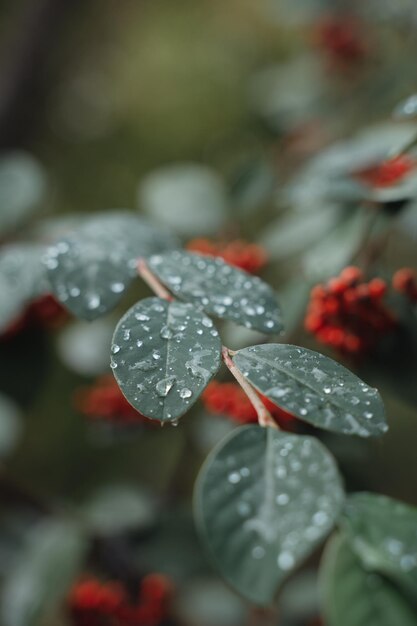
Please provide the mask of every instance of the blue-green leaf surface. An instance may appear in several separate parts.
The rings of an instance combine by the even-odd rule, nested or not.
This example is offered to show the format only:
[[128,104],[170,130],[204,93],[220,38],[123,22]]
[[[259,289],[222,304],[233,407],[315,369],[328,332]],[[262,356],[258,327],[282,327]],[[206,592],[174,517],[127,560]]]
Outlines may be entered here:
[[368,386],[342,365],[319,353],[293,345],[279,344],[262,344],[240,350],[234,355],[233,360],[251,383],[262,393],[279,406],[307,422],[330,431],[357,435],[365,437],[382,435],[387,429],[383,403],[377,390]]
[[170,302],[155,297],[140,301],[127,312],[118,323],[113,338],[111,366],[116,379],[127,400],[139,411],[146,416],[161,421],[175,421],[191,407],[220,366],[221,346],[219,335],[210,318],[192,305],[174,301]]
[[217,317],[231,320],[239,324],[267,334],[276,334],[282,331],[281,314],[275,292],[262,280],[226,263],[221,259],[180,251],[175,251],[151,257],[149,261],[150,268],[158,277],[175,295],[200,307],[208,313]]
[[280,584],[314,549],[330,530],[338,516],[344,499],[343,489],[334,458],[315,438],[287,434],[270,428],[264,429],[258,426],[248,426],[237,429],[223,440],[208,457],[199,475],[195,490],[195,516],[201,536],[215,564],[223,576],[239,593],[255,604],[266,605],[271,603]]

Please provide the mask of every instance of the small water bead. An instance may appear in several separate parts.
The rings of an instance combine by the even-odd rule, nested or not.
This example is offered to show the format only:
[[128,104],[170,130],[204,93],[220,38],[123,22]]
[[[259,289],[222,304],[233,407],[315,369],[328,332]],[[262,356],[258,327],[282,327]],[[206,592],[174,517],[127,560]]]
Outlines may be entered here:
[[162,397],[166,397],[172,388],[176,380],[176,376],[171,376],[163,379],[159,381],[156,385],[156,390],[158,394]]
[[290,500],[290,498],[288,494],[286,493],[280,493],[276,498],[276,500],[277,504],[282,506],[287,504]]
[[150,317],[148,315],[141,313],[135,313],[134,315],[137,320],[140,321],[150,321]]
[[265,556],[266,552],[264,547],[260,546],[254,546],[251,552],[252,557],[257,560],[260,559],[261,559]]
[[250,469],[248,467],[244,467],[240,469],[240,473],[242,477],[248,477],[250,474]]
[[235,471],[233,472],[231,472],[228,477],[228,481],[232,484],[236,484],[240,482],[241,478],[241,474]]
[[191,397],[192,396],[192,392],[190,389],[186,388],[182,388],[179,392],[180,397],[183,399],[187,399]]
[[81,291],[78,287],[72,287],[71,289],[70,287],[69,293],[71,297],[77,297],[80,295]]
[[364,417],[367,419],[371,419],[373,417],[373,413],[369,411],[365,411],[364,413]]
[[173,335],[173,331],[166,325],[164,326],[163,326],[160,332],[160,336],[164,339],[171,339]]
[[137,340],[136,343],[137,347],[141,347],[143,345],[143,341],[139,340]]
[[239,502],[237,506],[237,510],[238,514],[242,517],[246,517],[250,515],[251,511],[251,507],[250,507],[249,503],[242,501],[240,502]]
[[277,562],[279,567],[279,568],[285,571],[290,570],[295,564],[295,559],[292,553],[288,551],[283,551],[279,554]]
[[121,282],[115,282],[110,285],[110,288],[113,293],[121,293],[124,291],[125,287],[125,285]]
[[117,354],[120,350],[120,346],[116,344],[113,344],[111,347],[111,351],[113,354]]
[[154,350],[152,354],[152,358],[155,360],[159,360],[161,357],[161,355],[159,351],[158,350]]
[[91,294],[86,297],[87,302],[87,308],[90,310],[95,310],[99,308],[101,302],[100,297],[96,294]]
[[125,341],[129,341],[130,340],[130,336],[131,332],[130,329],[125,329],[123,332],[123,338]]
[[325,394],[330,394],[332,390],[331,387],[325,387],[324,386],[323,391]]

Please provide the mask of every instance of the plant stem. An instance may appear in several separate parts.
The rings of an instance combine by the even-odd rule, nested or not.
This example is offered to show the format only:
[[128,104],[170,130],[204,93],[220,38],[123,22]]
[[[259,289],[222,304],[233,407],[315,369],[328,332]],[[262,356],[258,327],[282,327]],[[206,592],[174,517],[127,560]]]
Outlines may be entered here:
[[139,258],[137,263],[137,267],[138,273],[156,295],[161,298],[169,301],[173,301],[173,297],[169,292],[151,271],[143,258]]
[[246,394],[257,412],[259,425],[263,427],[270,427],[278,429],[278,426],[253,387],[248,382],[240,370],[236,365],[230,356],[230,350],[224,346],[222,348],[222,356],[225,364],[235,378]]

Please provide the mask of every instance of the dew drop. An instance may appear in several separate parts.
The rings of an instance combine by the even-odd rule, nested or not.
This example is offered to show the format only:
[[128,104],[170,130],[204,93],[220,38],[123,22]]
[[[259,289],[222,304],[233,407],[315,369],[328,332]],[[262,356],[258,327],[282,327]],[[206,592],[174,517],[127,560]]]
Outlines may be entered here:
[[184,387],[180,390],[179,394],[182,399],[186,399],[191,397],[192,395],[192,391],[189,389]]

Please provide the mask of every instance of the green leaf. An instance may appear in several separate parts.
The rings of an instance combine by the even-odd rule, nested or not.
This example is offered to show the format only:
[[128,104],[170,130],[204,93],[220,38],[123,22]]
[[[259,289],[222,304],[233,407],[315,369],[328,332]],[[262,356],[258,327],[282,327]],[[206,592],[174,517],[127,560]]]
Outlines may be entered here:
[[343,221],[327,235],[324,239],[319,241],[316,245],[308,249],[302,260],[303,269],[305,273],[310,279],[315,280],[321,279],[331,275],[335,275],[349,263],[360,246],[368,225],[369,216],[364,210],[356,211],[351,207],[351,213],[349,217]]
[[286,434],[274,429],[250,426],[237,429],[222,441],[208,457],[199,475],[195,490],[195,516],[200,533],[217,567],[228,582],[242,595],[255,604],[266,605],[272,602],[278,586],[314,549],[330,530],[338,516],[344,499],[344,492],[334,459],[322,445],[314,438]]
[[369,387],[345,367],[329,358],[314,351],[292,345],[278,344],[264,344],[242,349],[234,355],[233,360],[251,383],[263,394],[279,406],[295,415],[300,419],[326,430],[365,437],[382,435],[387,430],[383,402],[377,390]]
[[120,320],[115,330],[112,348],[112,366],[115,377],[125,397],[135,408],[147,417],[158,420],[174,422],[191,407],[220,366],[221,344],[218,332],[214,327],[212,321],[192,305],[174,301],[168,302],[159,298],[153,297],[138,302]]
[[84,536],[77,527],[67,522],[53,521],[46,521],[35,527],[28,537],[19,559],[9,572],[2,590],[2,598],[0,613],[4,626],[37,626],[44,615],[55,610],[65,596],[71,584],[78,573],[87,547],[86,540]]
[[63,304],[77,317],[89,320],[95,319],[113,309],[120,300],[129,284],[137,274],[137,259],[160,251],[177,247],[178,241],[170,235],[131,213],[122,212],[102,214],[84,222],[80,228],[67,237],[49,248],[45,260],[52,289],[59,301]]
[[16,151],[0,157],[0,233],[8,233],[17,227],[38,208],[44,196],[46,188],[46,181],[44,172],[41,166],[33,157],[26,153]]
[[224,221],[227,212],[228,204],[227,192],[222,178],[213,170],[205,166],[195,163],[180,163],[160,168],[152,172],[140,182],[138,193],[138,204],[151,216],[181,235],[189,237],[205,234],[212,234],[218,231]]
[[154,256],[149,259],[149,266],[162,282],[176,295],[199,306],[208,313],[220,318],[231,320],[238,324],[261,331],[266,334],[276,334],[282,331],[281,315],[275,293],[269,286],[258,278],[227,264],[221,259],[185,252],[176,251]]
[[82,508],[81,514],[90,529],[101,534],[114,534],[126,531],[142,529],[151,525],[155,518],[155,504],[152,498],[145,491],[129,485],[114,485],[100,489],[94,494]]
[[377,574],[368,572],[361,564],[359,560],[352,551],[346,538],[342,533],[332,538],[327,547],[321,565],[321,592],[323,600],[324,617],[328,626],[414,626],[417,622],[417,615],[394,585]]
[[2,294],[0,308],[0,331],[5,330],[24,310],[30,301],[48,292],[49,287],[42,261],[45,248],[39,244],[21,243],[4,246],[0,253],[0,289]]
[[20,413],[16,405],[4,395],[0,393],[0,458],[4,458],[16,444],[21,432],[22,426]]
[[267,228],[261,235],[259,242],[268,251],[269,257],[275,261],[281,260],[304,251],[310,246],[314,244],[318,241],[322,242],[324,238],[341,219],[342,214],[338,205],[326,204],[313,208],[308,212],[298,212],[294,211],[269,224]]
[[385,496],[369,493],[358,493],[350,496],[347,502],[342,520],[343,527],[348,536],[351,547],[366,568],[380,573],[392,578],[407,589],[417,593],[417,509],[408,505]]

